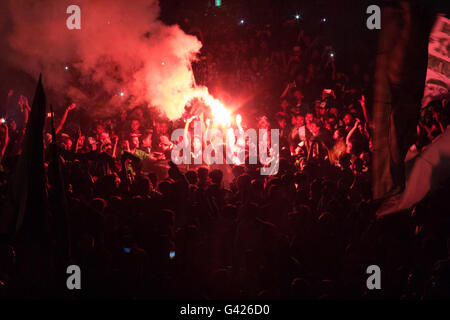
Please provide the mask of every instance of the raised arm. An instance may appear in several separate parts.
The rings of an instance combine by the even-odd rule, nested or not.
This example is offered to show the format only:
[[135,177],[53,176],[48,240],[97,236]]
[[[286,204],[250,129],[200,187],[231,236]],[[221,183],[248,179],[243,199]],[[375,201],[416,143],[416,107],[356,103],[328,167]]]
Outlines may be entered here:
[[361,121],[357,118],[356,117],[355,123],[353,127],[349,132],[347,135],[346,140],[346,144],[348,144],[350,139],[354,133],[358,126],[360,122]]
[[3,159],[4,153],[5,155],[6,148],[9,142],[9,141],[8,125],[7,124],[3,124],[3,125],[5,128],[5,136],[2,147],[1,152],[1,156]]
[[359,101],[361,105],[365,121],[369,126],[370,128],[370,123],[367,112],[365,100],[365,96],[363,95],[362,95],[360,100]]
[[114,145],[112,155],[113,158],[116,158],[117,153],[117,149],[118,141],[119,139],[117,135],[115,135],[114,138]]
[[28,100],[25,96],[21,95],[19,99],[19,106],[20,110],[24,117],[24,128],[25,128],[28,121],[30,110],[31,112],[31,106],[30,108]]
[[280,98],[284,99],[282,98],[285,98],[288,93],[290,88],[291,88],[291,83],[288,83],[286,87],[280,97]]
[[74,109],[77,106],[73,103],[67,107],[63,116],[60,123],[56,129],[55,132],[57,134],[61,131],[66,121],[69,111]]
[[205,134],[203,136],[203,144],[206,145],[207,145],[208,141],[210,138],[211,124],[212,120],[208,118],[207,120],[206,118],[206,125]]
[[186,120],[186,122],[184,130],[183,142],[185,146],[190,143],[188,136],[189,129],[190,123],[194,120],[195,116],[193,116]]

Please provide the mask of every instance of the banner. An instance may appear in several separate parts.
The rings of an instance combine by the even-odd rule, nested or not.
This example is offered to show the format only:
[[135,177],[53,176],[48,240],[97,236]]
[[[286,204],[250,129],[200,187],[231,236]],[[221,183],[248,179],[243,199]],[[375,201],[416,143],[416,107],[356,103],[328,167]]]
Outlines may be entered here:
[[428,105],[431,101],[439,99],[448,94],[450,86],[450,20],[439,14],[430,35],[428,50],[428,62],[426,80],[423,99],[422,102],[422,108]]
[[378,210],[376,215],[379,217],[410,208],[424,198],[429,192],[437,189],[447,180],[450,175],[450,126],[448,126],[444,133],[435,139],[415,160],[414,165],[408,178],[404,192],[384,202]]
[[424,11],[424,7],[419,2],[398,2],[386,2],[386,6],[382,8],[382,27],[380,31],[374,78],[373,113],[373,147],[372,152],[373,158],[372,183],[373,199],[384,199],[404,191],[405,181],[404,159],[410,147],[416,140],[417,133],[416,128],[425,86],[427,70],[429,40],[432,28],[436,20],[434,10]]

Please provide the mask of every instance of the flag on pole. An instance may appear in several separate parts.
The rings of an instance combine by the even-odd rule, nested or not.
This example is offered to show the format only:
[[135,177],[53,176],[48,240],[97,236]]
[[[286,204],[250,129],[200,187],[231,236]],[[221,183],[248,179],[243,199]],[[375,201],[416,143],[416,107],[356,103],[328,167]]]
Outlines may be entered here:
[[438,15],[429,39],[428,52],[428,62],[426,80],[424,95],[422,101],[422,108],[427,106],[430,102],[441,98],[449,93],[450,85],[450,19],[445,18],[443,15]]
[[424,88],[428,56],[428,38],[436,15],[435,8],[426,8],[415,2],[394,1],[382,9],[382,26],[380,32],[374,81],[373,122],[374,129],[373,150],[373,175],[372,179],[374,199],[383,199],[399,193],[405,188],[405,176],[404,159],[410,147],[414,142],[416,137],[416,129]]
[[24,138],[22,144],[21,153],[18,158],[17,162],[11,173],[8,184],[8,196],[4,210],[0,218],[0,232],[14,236],[21,234],[28,238],[36,236],[41,237],[48,227],[46,204],[46,189],[43,147],[43,131],[45,118],[46,104],[46,96],[42,84],[42,76],[40,75],[27,124]]
[[407,180],[404,192],[383,203],[377,212],[377,217],[382,217],[386,215],[410,208],[423,199],[428,193],[437,189],[447,181],[450,177],[450,126],[448,126],[445,132],[434,140],[420,155],[416,157],[412,170]]

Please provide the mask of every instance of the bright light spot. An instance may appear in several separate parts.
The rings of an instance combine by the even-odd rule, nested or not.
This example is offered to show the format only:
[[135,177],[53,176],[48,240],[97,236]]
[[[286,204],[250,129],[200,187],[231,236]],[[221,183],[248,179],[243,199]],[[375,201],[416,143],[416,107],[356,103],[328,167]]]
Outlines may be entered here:
[[240,114],[237,114],[236,118],[236,122],[239,127],[242,121],[242,118]]
[[244,22],[244,19],[241,19],[240,22],[240,24],[244,24],[245,20]]
[[175,257],[175,251],[170,251],[169,256],[170,259],[174,259]]
[[4,118],[1,118],[0,121],[3,125],[6,121]]
[[298,14],[296,14],[295,17],[296,20],[299,20],[300,19],[300,15]]
[[165,65],[165,62],[161,62],[161,65]]
[[326,18],[322,18],[322,22],[326,22],[327,19]]
[[67,70],[70,68],[67,66],[65,66],[64,69]]
[[330,57],[334,57],[334,53],[332,51],[330,54]]
[[210,95],[207,88],[203,88],[201,89],[197,89],[189,94],[185,96],[186,103],[190,101],[195,98],[201,99],[210,109],[214,119],[214,121],[220,125],[225,125],[229,126],[231,122],[231,113],[221,102]]
[[120,92],[120,96],[124,97],[122,96],[124,96],[124,92]]
[[229,125],[231,117],[230,113],[220,101],[216,99],[209,95],[203,97],[204,100],[206,104],[210,106],[212,114],[213,114],[215,119],[214,120],[220,124],[225,125]]

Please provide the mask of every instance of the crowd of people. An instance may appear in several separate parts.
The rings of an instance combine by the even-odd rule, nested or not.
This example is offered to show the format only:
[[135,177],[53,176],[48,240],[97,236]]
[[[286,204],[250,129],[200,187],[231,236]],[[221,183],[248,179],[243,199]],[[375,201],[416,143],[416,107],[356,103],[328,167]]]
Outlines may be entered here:
[[[378,203],[371,198],[371,158],[372,138],[369,72],[356,64],[349,70],[337,70],[334,50],[314,35],[301,30],[281,43],[280,31],[266,26],[249,35],[252,41],[218,43],[203,29],[204,50],[194,69],[198,84],[252,97],[252,106],[244,105],[240,111],[246,127],[279,129],[279,172],[271,176],[261,175],[259,165],[242,164],[178,166],[171,162],[171,132],[193,118],[186,116],[176,121],[170,121],[140,106],[124,110],[115,116],[105,119],[94,119],[89,123],[71,122],[71,113],[77,110],[76,102],[67,107],[61,119],[55,125],[69,211],[68,227],[70,231],[71,263],[80,266],[82,272],[82,290],[70,294],[80,299],[107,297],[168,299],[173,298],[246,299],[396,298],[415,299],[450,296],[450,260],[449,207],[444,200],[450,184],[406,212],[377,220],[375,215]],[[0,297],[51,297],[57,280],[52,274],[52,260],[34,264],[27,263],[23,246],[6,237],[0,245]],[[19,94],[17,110],[6,110],[9,115],[0,126],[1,165],[0,188],[0,208],[8,201],[8,184],[21,148],[30,109],[29,99]],[[418,123],[416,149],[423,149],[448,126],[448,99],[429,104]],[[382,290],[368,290],[366,284],[368,265],[379,265],[382,271]],[[46,162],[51,161],[48,151],[53,139],[47,123],[44,135]],[[31,289],[26,276],[34,268],[42,268]],[[18,94],[11,90],[8,94],[11,101]],[[194,112],[187,106],[186,114]]]

